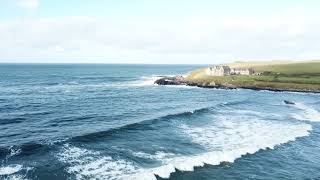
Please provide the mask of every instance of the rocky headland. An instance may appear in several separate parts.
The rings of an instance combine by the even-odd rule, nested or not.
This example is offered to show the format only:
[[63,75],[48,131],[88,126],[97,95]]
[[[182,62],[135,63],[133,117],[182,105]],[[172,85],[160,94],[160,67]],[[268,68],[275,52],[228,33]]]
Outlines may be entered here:
[[299,62],[284,64],[268,65],[268,64],[252,66],[236,66],[220,65],[197,70],[190,72],[188,76],[163,77],[155,81],[154,83],[160,85],[178,85],[193,86],[205,88],[234,89],[240,88],[245,89],[259,90],[280,91],[303,92],[320,93],[320,61],[314,62]]
[[216,84],[215,82],[208,83],[204,82],[195,82],[186,80],[186,78],[181,78],[181,76],[176,76],[178,77],[163,77],[155,81],[154,83],[158,85],[181,85],[198,87],[203,88],[207,88],[226,89],[243,89],[260,90],[264,90],[280,92],[286,91],[293,92],[301,92],[316,93],[320,93],[320,88],[319,90],[307,89],[301,89],[287,88],[283,88],[267,87],[269,86],[262,87],[250,85],[235,85],[227,83],[220,84]]

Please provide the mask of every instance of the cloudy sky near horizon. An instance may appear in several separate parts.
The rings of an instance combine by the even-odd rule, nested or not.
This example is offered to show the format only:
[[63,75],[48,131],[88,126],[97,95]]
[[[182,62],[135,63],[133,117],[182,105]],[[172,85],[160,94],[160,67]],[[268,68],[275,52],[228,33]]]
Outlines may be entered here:
[[58,0],[0,0],[0,62],[15,63],[21,62],[48,63],[146,63],[205,64],[211,64],[241,60],[289,60],[320,59],[320,10],[320,0],[270,0],[266,1],[250,0],[227,0],[223,1],[213,0],[92,0],[70,0],[66,1]]

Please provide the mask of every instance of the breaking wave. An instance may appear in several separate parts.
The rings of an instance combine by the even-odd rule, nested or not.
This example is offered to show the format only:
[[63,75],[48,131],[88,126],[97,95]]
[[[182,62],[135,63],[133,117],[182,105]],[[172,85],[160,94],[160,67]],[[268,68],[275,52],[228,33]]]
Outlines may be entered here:
[[138,86],[136,87],[143,86],[152,86],[157,84],[154,84],[154,82],[162,77],[162,76],[157,75],[153,75],[151,76],[142,76],[140,79],[140,80],[133,81],[128,83],[128,86]]
[[61,161],[71,165],[65,170],[69,173],[75,175],[76,179],[107,179],[114,180],[122,178],[124,179],[125,174],[130,174],[136,171],[136,168],[133,163],[123,160],[116,160],[109,156],[104,156],[97,152],[77,147],[71,146],[67,144],[62,150],[63,151],[56,156]]
[[0,176],[6,175],[10,175],[15,173],[21,170],[22,170],[22,168],[23,166],[18,164],[16,165],[12,165],[1,167],[0,168]]
[[29,171],[33,169],[34,168],[28,167],[26,167],[22,165],[18,164],[12,164],[10,165],[4,166],[0,166],[0,179],[11,180],[21,180],[26,179],[26,177]]
[[[139,80],[133,81],[126,83],[114,84],[114,86],[122,86],[135,87],[152,86],[159,86],[153,82],[155,82],[157,80],[164,77],[173,77],[176,75],[153,75],[151,76],[142,76]],[[196,87],[181,85],[170,85],[165,87],[180,88],[196,88]]]
[[[111,82],[105,81],[107,82],[92,83],[88,82],[84,83],[72,81],[63,83],[51,83],[37,84],[33,84],[27,85],[22,88],[23,87],[0,87],[0,92],[23,93],[39,92],[42,93],[54,93],[59,92],[70,93],[76,91],[89,90],[102,88],[121,88],[140,87],[157,86],[157,84],[153,83],[158,79],[159,79],[165,76],[167,77],[171,76],[175,76],[173,75],[153,75],[149,76],[143,76],[136,79],[132,79],[131,81],[117,81]],[[188,86],[169,86],[172,87],[180,87],[178,88],[184,87],[191,88]]]
[[99,152],[73,146],[65,145],[60,154],[57,156],[59,160],[70,165],[66,169],[68,173],[72,174],[78,179],[84,179],[89,178],[118,180],[126,179],[145,180],[156,179],[156,175],[165,178],[169,178],[171,174],[177,169],[183,171],[193,171],[195,167],[200,167],[206,164],[214,165],[218,165],[223,162],[232,162],[246,154],[252,154],[262,150],[273,149],[278,145],[293,141],[297,138],[307,136],[312,129],[311,124],[296,124],[288,122],[282,122],[268,121],[257,119],[239,120],[237,116],[227,118],[222,115],[216,117],[215,121],[205,126],[198,127],[194,127],[184,123],[176,128],[182,136],[189,138],[191,142],[201,146],[206,150],[202,153],[186,155],[181,155],[168,152],[158,151],[152,154],[140,151],[129,150],[133,156],[146,159],[155,160],[161,164],[152,168],[144,167],[137,163],[128,159],[120,159],[102,154]]
[[[218,165],[222,162],[232,162],[243,155],[252,154],[260,150],[273,149],[275,146],[292,141],[299,137],[307,136],[312,129],[311,125],[305,124],[294,125],[284,124],[258,120],[249,121],[240,123],[235,120],[230,121],[222,118],[218,121],[220,126],[197,127],[195,128],[184,124],[180,127],[184,134],[190,137],[193,142],[201,145],[207,149],[207,152],[197,155],[176,157],[171,159],[166,160],[166,164],[159,167],[149,170],[150,174],[155,174],[165,178],[169,178],[171,173],[176,171],[176,169],[183,171],[193,171],[195,167],[203,166],[205,164]],[[222,125],[224,130],[220,131]]]
[[313,107],[306,105],[302,103],[296,103],[294,106],[301,111],[299,112],[301,113],[296,113],[292,115],[292,117],[298,120],[308,121],[319,122],[320,122],[320,112],[313,108]]
[[152,119],[140,120],[136,122],[132,122],[128,124],[121,126],[109,129],[105,131],[101,131],[82,135],[80,136],[76,136],[70,139],[71,141],[76,142],[83,142],[92,141],[101,137],[104,137],[114,133],[115,132],[130,130],[131,130],[147,125],[145,124],[155,123],[158,121],[168,121],[172,119],[178,118],[182,118],[186,117],[195,116],[205,113],[207,113],[210,109],[210,107],[203,107],[205,108],[193,109],[195,110],[186,111],[175,113],[153,118]]

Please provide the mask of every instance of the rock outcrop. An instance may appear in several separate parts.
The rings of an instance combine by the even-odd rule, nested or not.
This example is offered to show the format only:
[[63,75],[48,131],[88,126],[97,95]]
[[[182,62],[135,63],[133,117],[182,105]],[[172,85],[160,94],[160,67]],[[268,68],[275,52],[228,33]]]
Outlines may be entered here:
[[155,81],[154,83],[160,85],[180,85],[193,86],[205,88],[217,88],[232,89],[236,88],[236,87],[230,84],[225,84],[219,85],[221,84],[217,84],[214,82],[207,83],[195,82],[186,80],[183,76],[177,76],[173,77],[163,77]]
[[177,76],[173,77],[163,77],[155,81],[154,83],[160,85],[179,85],[194,86],[204,88],[208,88],[227,89],[235,89],[239,88],[243,89],[260,90],[265,90],[281,92],[283,91],[298,92],[320,93],[320,91],[315,90],[311,90],[305,89],[307,90],[287,89],[281,88],[265,87],[261,87],[250,85],[235,85],[228,83],[224,83],[218,84],[213,81],[209,83],[208,82],[194,81],[190,81],[186,80],[183,76]]
[[154,82],[155,84],[162,85],[186,85],[188,84],[184,77],[180,76],[177,76],[173,77],[164,77],[159,79]]

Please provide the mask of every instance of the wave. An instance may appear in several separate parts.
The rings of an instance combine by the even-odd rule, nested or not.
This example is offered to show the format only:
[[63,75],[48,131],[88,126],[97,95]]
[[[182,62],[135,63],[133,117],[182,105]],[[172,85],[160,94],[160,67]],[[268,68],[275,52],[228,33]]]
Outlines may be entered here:
[[56,156],[61,161],[70,165],[67,169],[66,169],[68,173],[75,175],[75,179],[113,179],[113,180],[122,178],[126,174],[133,174],[136,170],[136,166],[131,162],[123,160],[116,160],[109,156],[104,156],[97,152],[89,150],[82,148],[80,148],[66,144],[63,148],[61,152]]
[[28,119],[21,117],[18,117],[14,118],[1,118],[0,121],[0,125],[4,125],[11,124],[20,123],[25,121]]
[[153,75],[151,76],[143,76],[139,79],[141,80],[133,81],[128,83],[128,86],[135,86],[139,87],[144,86],[152,86],[157,85],[154,82],[159,79],[163,77],[158,75]]
[[249,103],[246,101],[241,100],[239,101],[232,101],[226,102],[219,104],[219,106],[224,107],[229,107],[230,105],[230,107],[239,105],[243,105],[245,103]]
[[[141,129],[147,125],[162,121],[169,121],[175,119],[183,119],[187,118],[191,116],[196,117],[196,116],[208,113],[215,113],[212,111],[213,109],[218,110],[218,108],[220,112],[227,112],[219,108],[221,107],[225,107],[230,106],[237,104],[241,104],[241,102],[239,101],[235,102],[221,103],[214,106],[207,107],[203,107],[198,109],[188,110],[181,112],[171,114],[167,114],[163,116],[142,120],[137,121],[126,124],[103,131],[96,132],[75,136],[69,139],[69,141],[74,142],[88,142],[95,141],[100,138],[101,138],[117,133],[124,131],[137,129]],[[264,115],[261,113],[256,111],[244,110],[233,110],[235,109],[231,110],[234,112],[250,114],[255,115]]]
[[176,156],[176,154],[170,152],[166,152],[162,150],[160,150],[153,152],[149,152],[149,153],[141,151],[134,151],[130,149],[123,148],[115,146],[112,148],[118,152],[124,153],[126,154],[130,154],[135,157],[143,159],[151,160],[155,160],[162,161],[165,159],[170,158]]
[[[53,113],[53,112],[48,110],[30,111],[22,111],[22,110],[14,112],[9,112],[7,111],[12,109],[14,110],[18,110],[21,108],[19,107],[15,108],[11,107],[13,108],[6,108],[4,109],[5,113],[1,113],[1,108],[0,110],[0,114],[1,118],[0,119],[0,125],[10,124],[19,123],[23,122],[28,120],[29,119],[25,117],[28,116],[32,116],[36,115],[38,116],[43,115],[47,115]],[[26,107],[28,106],[23,106]]]
[[14,165],[5,166],[1,167],[0,165],[0,176],[9,175],[19,172],[21,169],[22,171],[23,166],[18,164],[12,164]]
[[10,165],[4,166],[0,166],[0,179],[13,180],[21,180],[26,179],[26,177],[29,171],[33,169],[32,167],[26,167],[20,164],[12,164]]
[[[123,77],[113,78],[109,77],[108,82],[99,82],[94,84],[86,83],[82,83],[74,81],[62,83],[50,83],[34,85],[33,85],[28,88],[40,90],[55,90],[72,89],[93,88],[114,87],[134,87],[151,86],[155,85],[154,82],[158,79],[162,78],[164,76],[158,75],[152,75],[150,76],[143,76],[135,80],[134,79],[133,77]],[[20,90],[25,90],[25,88],[24,88]]]
[[206,164],[214,165],[218,165],[222,162],[231,162],[247,154],[253,154],[260,150],[272,149],[276,146],[292,141],[299,137],[307,136],[312,129],[311,125],[306,124],[294,125],[289,125],[277,123],[258,120],[256,121],[250,121],[243,123],[231,122],[227,120],[223,120],[218,122],[222,123],[225,129],[222,131],[218,131],[219,126],[200,127],[196,128],[185,125],[181,125],[181,128],[187,136],[191,138],[193,142],[201,145],[209,151],[198,155],[182,156],[167,160],[167,163],[157,168],[150,169],[150,174],[155,174],[163,178],[169,178],[171,173],[175,172],[177,169],[181,171],[193,171],[195,167],[200,167]]
[[167,158],[172,157],[176,154],[170,153],[169,153],[162,151],[158,151],[152,154],[144,152],[138,151],[140,152],[132,152],[132,154],[133,156],[145,159],[158,160],[162,161]]
[[7,111],[14,110],[19,110],[34,108],[38,108],[42,106],[39,104],[28,104],[24,105],[16,104],[6,104],[0,107],[0,112],[3,112],[7,114],[9,112]]
[[20,154],[22,150],[18,147],[12,146],[7,149],[5,148],[0,148],[0,158],[2,158],[7,160],[12,157],[16,156]]
[[[103,131],[96,132],[73,137],[69,138],[59,139],[53,140],[51,139],[47,141],[46,140],[35,142],[30,142],[19,145],[12,146],[8,147],[0,147],[0,158],[7,158],[13,156],[20,155],[24,156],[25,155],[29,155],[39,151],[46,151],[54,146],[62,144],[66,142],[91,142],[104,137],[120,132],[129,130],[138,129],[144,127],[148,124],[152,124],[158,121],[167,121],[175,118],[179,118],[188,117],[192,115],[195,116],[209,111],[211,107],[201,108],[197,109],[174,114],[170,114],[162,116],[155,118],[144,120],[128,124]],[[91,120],[92,116],[79,117],[78,120]],[[64,122],[69,120],[71,118],[60,119],[59,123],[60,122]]]
[[[145,169],[140,167],[133,162],[127,160],[121,159],[117,159],[110,156],[105,156],[99,152],[73,146],[66,144],[62,149],[60,153],[56,155],[58,160],[65,163],[69,165],[66,169],[67,172],[75,176],[75,179],[99,179],[122,180],[132,179],[139,180],[146,180],[155,179],[154,174],[150,173]],[[158,152],[153,155],[142,152],[131,152],[136,156],[142,158],[153,159],[160,160],[171,155],[163,152]]]
[[211,108],[209,107],[203,107],[205,108],[194,109],[196,110],[185,111],[180,113],[170,114],[163,116],[155,118],[145,120],[141,120],[137,122],[132,122],[132,123],[117,127],[109,129],[105,131],[96,132],[74,137],[70,139],[70,141],[77,142],[87,142],[94,141],[99,138],[105,137],[113,134],[116,132],[129,130],[138,129],[145,126],[147,124],[153,124],[157,122],[158,121],[168,121],[172,119],[178,118],[182,118],[192,116],[190,115],[195,116],[200,115],[200,114],[209,112]]
[[65,141],[58,141],[54,143],[36,142],[31,142],[19,145],[12,146],[8,147],[0,147],[0,157],[3,157],[7,159],[12,157],[15,156],[19,155],[23,156],[33,154],[42,151],[44,152],[49,150],[50,149],[52,145],[56,145],[56,144],[64,142]]
[[[100,82],[92,83],[84,83],[73,81],[61,83],[61,82],[34,84],[20,86],[0,87],[0,92],[22,93],[33,93],[37,92],[44,93],[48,92],[53,93],[57,92],[70,93],[74,91],[80,91],[88,89],[99,88],[128,88],[137,87],[159,86],[153,82],[157,81],[156,80],[161,78],[165,76],[175,76],[173,75],[152,75],[148,76],[142,76],[137,78],[133,77],[123,78],[118,79],[118,81],[112,81],[112,79],[106,79],[106,81],[101,80]],[[186,86],[167,86],[170,87],[188,87]]]
[[230,117],[219,115],[215,120],[205,126],[195,127],[184,123],[177,127],[179,132],[184,136],[189,138],[191,142],[201,146],[206,150],[202,153],[186,155],[181,155],[168,152],[158,151],[150,154],[146,152],[129,150],[133,156],[140,158],[154,160],[158,162],[154,167],[144,167],[135,162],[128,159],[121,159],[104,155],[99,152],[73,146],[66,145],[58,156],[59,160],[70,165],[66,170],[71,174],[75,175],[77,179],[86,179],[90,178],[101,179],[112,179],[116,180],[129,179],[143,180],[152,179],[156,180],[157,175],[162,178],[169,178],[171,174],[177,170],[184,171],[193,171],[195,167],[200,167],[206,164],[214,165],[218,165],[223,162],[233,162],[237,159],[248,154],[253,154],[261,150],[274,149],[276,146],[293,141],[300,137],[308,136],[313,127],[309,124],[298,124],[287,122],[280,122],[268,121],[260,119],[248,119],[244,118],[239,121],[238,116]]
[[109,80],[114,81],[124,81],[133,77],[126,76],[128,77],[124,76],[118,76],[120,77],[112,76],[106,76],[100,75],[102,76],[97,75],[93,75],[91,76],[78,76],[77,78],[77,76],[74,78],[85,80],[107,80],[111,81]]
[[[153,82],[155,82],[157,80],[164,77],[174,77],[177,75],[152,75],[150,76],[143,76],[139,79],[141,80],[133,81],[127,85],[131,86],[159,86]],[[169,85],[171,86],[166,86],[164,87],[175,88],[199,88],[195,86],[178,85]],[[182,75],[185,77],[186,77],[186,75]]]
[[[153,82],[155,82],[157,80],[164,77],[173,77],[176,75],[152,75],[150,76],[143,76],[139,78],[139,80],[132,81],[126,82],[122,82],[117,84],[113,84],[113,86],[117,86],[124,87],[122,86],[135,87],[154,86],[159,86]],[[188,87],[186,86],[176,85],[178,86],[167,86],[170,87]]]
[[[133,78],[131,77],[119,77],[117,78],[119,81],[111,83],[103,83],[93,84],[83,85],[81,86],[96,87],[138,87],[151,86],[155,86],[154,82],[159,79],[165,76],[175,76],[173,75],[151,75],[149,76],[142,76],[135,80],[129,80]],[[114,78],[110,78],[113,79],[114,81]],[[82,84],[77,84],[80,85]],[[109,78],[108,80],[110,80]]]
[[292,115],[292,117],[298,120],[309,121],[316,122],[320,122],[320,112],[313,108],[313,107],[306,105],[302,103],[297,103],[293,106],[302,111],[301,113],[296,113]]

